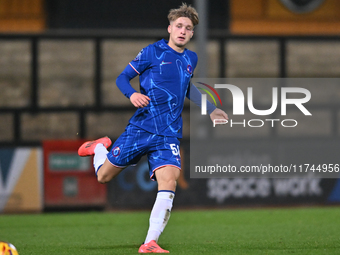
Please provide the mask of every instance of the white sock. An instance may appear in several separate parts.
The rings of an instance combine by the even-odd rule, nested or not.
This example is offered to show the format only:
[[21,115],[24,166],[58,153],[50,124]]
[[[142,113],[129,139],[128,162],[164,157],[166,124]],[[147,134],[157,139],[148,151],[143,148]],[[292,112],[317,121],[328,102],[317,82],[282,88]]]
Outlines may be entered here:
[[167,190],[160,190],[162,191],[158,191],[157,195],[156,200],[152,209],[149,221],[149,229],[144,243],[147,243],[151,241],[151,240],[155,240],[157,242],[160,235],[163,231],[169,219],[171,210],[172,209],[173,201],[175,194],[173,191]]
[[97,144],[94,151],[95,153],[93,161],[93,163],[95,170],[96,176],[98,170],[104,163],[107,157],[107,154],[108,152],[104,145],[100,143],[101,144]]

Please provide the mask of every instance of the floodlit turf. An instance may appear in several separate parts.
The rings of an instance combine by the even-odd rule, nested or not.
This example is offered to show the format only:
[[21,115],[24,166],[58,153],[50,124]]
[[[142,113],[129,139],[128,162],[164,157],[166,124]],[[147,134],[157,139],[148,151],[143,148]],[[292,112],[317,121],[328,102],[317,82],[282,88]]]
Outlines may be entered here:
[[[321,208],[268,209],[208,210],[186,211],[173,211],[168,225],[159,241],[162,248],[167,249],[173,254],[276,254],[340,254],[340,207]],[[93,212],[89,213],[54,213],[30,215],[0,215],[0,239],[13,243],[17,248],[20,255],[31,254],[57,255],[68,254],[76,255],[115,254],[137,254],[138,248],[144,239],[148,225],[149,212],[112,212],[108,213]]]

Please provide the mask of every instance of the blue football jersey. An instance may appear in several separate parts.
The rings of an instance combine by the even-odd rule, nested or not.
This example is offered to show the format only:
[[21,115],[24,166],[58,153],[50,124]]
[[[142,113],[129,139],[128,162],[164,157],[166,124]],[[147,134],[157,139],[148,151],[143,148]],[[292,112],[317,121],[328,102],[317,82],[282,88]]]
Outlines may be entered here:
[[142,49],[133,61],[128,64],[139,74],[140,84],[140,92],[151,99],[148,106],[137,110],[130,120],[130,123],[143,129],[151,133],[167,136],[174,136],[180,138],[182,137],[182,119],[181,115],[184,105],[184,101],[189,88],[189,83],[197,63],[197,56],[195,52],[185,49],[183,53],[179,53],[167,45],[167,41],[163,39]]

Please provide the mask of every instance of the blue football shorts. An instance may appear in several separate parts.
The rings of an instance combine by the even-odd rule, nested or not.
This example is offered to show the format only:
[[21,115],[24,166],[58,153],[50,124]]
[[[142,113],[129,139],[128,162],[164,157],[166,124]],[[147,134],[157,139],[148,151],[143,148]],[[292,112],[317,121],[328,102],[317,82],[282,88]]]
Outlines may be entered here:
[[108,159],[112,165],[123,168],[137,163],[143,155],[147,155],[149,166],[149,171],[150,179],[156,180],[154,173],[159,168],[166,166],[173,166],[181,169],[181,161],[179,145],[180,143],[176,137],[168,137],[150,133],[131,124],[129,124],[126,128],[124,133],[116,140],[107,156]]

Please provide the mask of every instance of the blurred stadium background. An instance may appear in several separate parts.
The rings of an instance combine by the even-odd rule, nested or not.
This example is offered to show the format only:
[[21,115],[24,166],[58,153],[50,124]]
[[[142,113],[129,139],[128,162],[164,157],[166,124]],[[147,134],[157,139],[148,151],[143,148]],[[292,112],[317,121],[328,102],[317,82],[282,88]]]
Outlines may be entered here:
[[[0,197],[0,212],[8,213],[97,208],[102,209],[150,209],[155,198],[156,184],[147,180],[147,161],[143,160],[134,168],[128,168],[115,180],[106,185],[99,185],[94,178],[91,159],[80,159],[75,152],[82,141],[107,135],[114,140],[120,135],[134,111],[128,99],[121,95],[115,84],[116,77],[144,46],[162,38],[167,38],[167,16],[169,9],[179,6],[182,1],[160,1],[142,0],[119,1],[105,0],[98,1],[84,0],[0,0]],[[340,2],[336,0],[213,0],[185,1],[196,7],[202,19],[188,48],[196,50],[199,56],[199,65],[196,77],[205,76],[210,78],[239,77],[283,77],[340,78]],[[331,205],[340,203],[340,186],[337,179],[299,179],[242,181],[229,179],[219,180],[198,180],[189,178],[189,103],[184,111],[184,137],[182,143],[183,168],[174,205],[179,208],[248,206]],[[324,95],[315,111],[324,118],[324,123],[314,123],[310,129],[301,130],[289,137],[297,142],[307,140],[322,145],[339,141],[340,129],[340,117],[339,104],[324,105],[330,95],[339,95],[339,88],[324,94],[324,88],[318,87],[312,96]],[[260,137],[265,141],[286,139],[288,134],[268,130]],[[242,143],[253,135],[245,137],[240,133],[234,133],[232,141]],[[134,79],[133,84],[138,88],[138,80]]]

